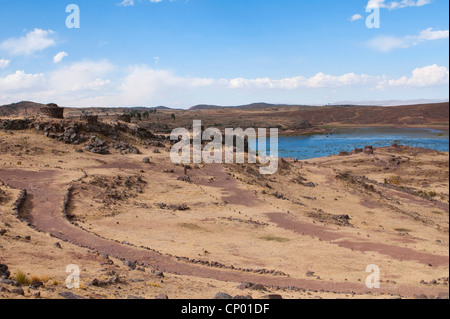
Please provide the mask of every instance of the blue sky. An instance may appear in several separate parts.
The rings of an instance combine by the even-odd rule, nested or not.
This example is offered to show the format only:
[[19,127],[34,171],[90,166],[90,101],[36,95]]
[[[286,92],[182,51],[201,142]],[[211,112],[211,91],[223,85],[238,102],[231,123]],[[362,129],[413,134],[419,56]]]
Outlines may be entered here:
[[[0,104],[27,100],[71,106],[149,106],[164,105],[184,108],[203,103],[225,105],[236,105],[254,102],[320,104],[348,101],[432,99],[448,99],[449,67],[449,2],[445,0],[308,0],[135,0],[69,1],[39,0],[0,0]],[[72,3],[78,5],[80,12],[80,29],[69,29],[66,25],[66,6]],[[366,27],[367,7],[380,9],[380,29]]]

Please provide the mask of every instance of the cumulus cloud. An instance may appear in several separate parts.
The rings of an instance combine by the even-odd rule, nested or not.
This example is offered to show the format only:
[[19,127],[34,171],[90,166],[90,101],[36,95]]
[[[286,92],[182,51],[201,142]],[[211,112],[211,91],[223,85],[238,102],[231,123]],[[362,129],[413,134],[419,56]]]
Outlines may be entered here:
[[373,39],[367,42],[367,46],[373,49],[383,52],[389,52],[396,49],[403,49],[412,47],[426,41],[445,39],[449,39],[449,30],[441,31],[434,31],[432,27],[422,31],[418,35],[412,36],[399,37],[389,36],[380,36]]
[[350,19],[350,21],[353,21],[351,22],[363,19],[363,16],[359,14],[354,14]]
[[45,74],[29,74],[23,71],[17,71],[4,77],[0,77],[0,102],[25,100],[46,101],[59,101],[59,103],[78,106],[82,105],[89,99],[100,96],[107,96],[112,88],[112,81],[106,77],[115,69],[113,65],[106,61],[93,62],[91,61],[83,61],[66,66]]
[[397,1],[375,0],[369,0],[367,5],[367,9],[383,8],[385,9],[392,10],[404,8],[409,7],[420,7],[431,3],[431,0],[407,0]]
[[443,66],[439,66],[435,64],[435,65],[428,66],[421,68],[416,68],[412,73],[411,77],[404,76],[399,79],[395,80],[389,80],[387,85],[394,87],[402,86],[405,87],[424,87],[445,85],[449,84],[449,69]]
[[319,73],[309,78],[300,76],[275,80],[268,78],[249,79],[241,78],[233,79],[229,81],[229,87],[235,89],[245,88],[276,89],[285,89],[290,90],[302,88],[336,88],[348,86],[356,86],[365,85],[376,80],[376,78],[368,75],[359,75],[352,73],[345,74],[341,76],[335,76],[322,73]]
[[8,67],[11,61],[9,60],[4,59],[0,59],[0,69],[4,69],[4,68]]
[[54,56],[53,60],[53,64],[54,63],[56,64],[61,62],[64,58],[68,56],[68,53],[63,51],[62,51],[58,53]]
[[49,87],[53,89],[57,92],[67,92],[88,91],[93,90],[97,91],[110,84],[112,82],[104,77],[114,70],[114,66],[110,63],[106,61],[93,62],[91,61],[84,61],[82,62],[78,62],[61,68],[50,73],[48,77],[49,81]]
[[153,97],[158,96],[169,95],[175,92],[185,91],[203,87],[211,87],[221,82],[214,79],[206,78],[197,78],[183,77],[176,75],[171,70],[156,70],[149,68],[146,66],[139,66],[131,69],[120,85],[119,88],[121,98],[124,103],[139,104],[146,100],[151,100]]
[[47,48],[56,45],[55,41],[53,37],[55,33],[50,30],[44,30],[35,28],[33,31],[28,32],[25,36],[18,38],[11,38],[4,41],[0,43],[0,49],[8,52],[14,55],[29,55],[38,52],[42,51]]
[[427,29],[422,31],[417,37],[418,39],[426,41],[427,40],[431,40],[448,39],[449,37],[449,30],[441,31],[433,31],[433,28],[429,28]]
[[0,94],[19,92],[25,90],[42,88],[42,87],[45,82],[45,78],[44,74],[28,74],[21,70],[9,75],[4,77],[0,77]]
[[184,103],[190,99],[198,101],[199,97],[204,101],[209,97],[214,98],[215,94],[228,96],[236,96],[240,99],[268,95],[273,96],[277,94],[286,95],[292,93],[296,94],[307,91],[316,90],[321,93],[325,90],[333,91],[342,89],[353,90],[391,90],[423,88],[447,87],[449,82],[449,72],[446,66],[431,65],[415,69],[411,74],[398,78],[394,78],[384,75],[373,75],[350,73],[339,75],[332,75],[321,72],[309,77],[301,75],[279,79],[265,78],[243,78],[219,79],[198,77],[180,76],[169,70],[156,70],[144,65],[132,67],[126,70],[120,70],[124,75],[118,78],[114,78],[116,67],[107,61],[82,61],[64,66],[45,74],[29,74],[23,71],[18,71],[0,78],[0,102],[5,103],[22,100],[49,101],[56,101],[62,105],[75,106],[119,106],[150,105]]

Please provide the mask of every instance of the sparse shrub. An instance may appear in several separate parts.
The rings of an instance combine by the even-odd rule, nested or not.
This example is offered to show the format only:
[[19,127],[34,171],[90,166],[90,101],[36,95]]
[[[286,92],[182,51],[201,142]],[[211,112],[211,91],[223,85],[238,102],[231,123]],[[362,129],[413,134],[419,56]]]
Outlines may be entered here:
[[281,243],[289,242],[290,240],[291,239],[280,237],[279,237],[271,235],[266,235],[268,236],[259,237],[262,239],[268,241],[273,241]]
[[392,176],[387,179],[385,179],[385,184],[390,184],[398,186],[399,185],[402,183],[402,178],[399,176]]
[[18,283],[23,286],[26,286],[30,285],[32,281],[31,280],[25,273],[19,270],[16,275],[15,278]]
[[195,224],[191,223],[182,223],[178,225],[180,226],[180,227],[192,230],[202,230],[204,229],[199,226]]
[[395,231],[402,233],[408,233],[412,232],[412,230],[404,228],[396,228]]
[[31,282],[44,282],[42,283],[48,282],[50,278],[47,276],[38,276],[34,275],[32,276],[31,277]]

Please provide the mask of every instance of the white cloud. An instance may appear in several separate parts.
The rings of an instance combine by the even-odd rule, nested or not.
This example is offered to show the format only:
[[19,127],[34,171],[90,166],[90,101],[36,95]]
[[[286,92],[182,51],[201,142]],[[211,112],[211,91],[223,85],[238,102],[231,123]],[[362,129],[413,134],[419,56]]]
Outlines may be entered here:
[[135,1],[133,0],[123,0],[119,5],[119,6],[123,6],[125,7],[129,6],[133,6],[135,5]]
[[367,75],[359,75],[352,73],[345,74],[341,76],[335,76],[322,73],[319,73],[309,78],[301,76],[286,78],[279,80],[275,80],[268,78],[249,79],[241,78],[233,79],[229,81],[229,87],[233,89],[251,88],[266,89],[281,89],[292,90],[302,88],[335,88],[351,86],[357,86],[366,85],[373,82],[378,78]]
[[391,10],[409,7],[420,7],[431,3],[431,0],[413,0],[391,1],[389,2],[385,0],[369,0],[367,5],[367,9],[382,8],[386,9]]
[[425,87],[445,85],[449,85],[449,71],[445,66],[440,66],[436,65],[433,65],[415,69],[410,77],[404,76],[399,79],[395,80],[389,80],[387,85],[394,87],[400,86],[407,87]]
[[177,76],[172,71],[166,70],[156,70],[143,66],[132,68],[129,73],[122,82],[119,88],[121,98],[124,103],[138,104],[155,97],[167,94],[169,95],[173,92],[185,91],[203,87],[209,87],[218,83],[216,80],[207,78],[193,78]]
[[280,79],[264,78],[243,78],[221,79],[181,76],[169,70],[156,70],[146,66],[136,66],[119,72],[125,74],[118,78],[111,78],[115,73],[116,67],[107,61],[83,61],[60,67],[55,71],[44,74],[28,74],[23,71],[18,71],[0,78],[0,104],[23,100],[31,100],[39,102],[54,101],[59,104],[69,106],[106,106],[171,105],[175,103],[189,103],[195,101],[202,103],[210,99],[221,99],[233,96],[239,100],[254,99],[251,97],[302,96],[306,92],[321,92],[320,94],[345,90],[349,92],[374,92],[378,90],[397,92],[401,89],[434,88],[448,87],[449,79],[448,67],[433,65],[415,69],[411,75],[395,78],[384,75],[373,75],[349,73],[341,75],[333,75],[321,73],[308,77],[302,75]]
[[402,38],[398,37],[390,36],[380,36],[371,40],[367,42],[367,46],[373,49],[383,52],[389,52],[396,49],[402,49],[412,47],[426,41],[436,40],[449,38],[449,30],[443,31],[435,31],[431,28],[421,31],[419,35],[413,36],[406,36]]
[[70,66],[66,66],[50,73],[48,77],[49,81],[49,88],[50,88],[57,92],[67,93],[72,92],[95,90],[97,91],[111,83],[111,81],[103,78],[114,70],[114,66],[106,61],[95,62],[89,61],[84,61],[71,64]]
[[9,60],[4,59],[0,59],[0,69],[4,69],[4,68],[8,67],[11,61]]
[[0,49],[8,52],[14,55],[29,55],[43,50],[56,44],[53,38],[54,32],[50,30],[35,29],[29,32],[25,36],[18,38],[11,38],[4,41],[0,43]]
[[4,103],[14,101],[25,100],[42,101],[57,101],[62,104],[79,106],[84,104],[88,100],[95,97],[100,97],[107,96],[112,88],[112,81],[105,77],[114,69],[114,66],[105,61],[96,62],[88,61],[84,61],[71,64],[68,66],[62,67],[52,72],[44,74],[28,74],[23,71],[18,71],[15,73],[0,78],[0,102]]
[[18,92],[35,88],[41,88],[45,81],[45,76],[42,74],[28,74],[23,71],[16,71],[15,73],[8,75],[4,78],[0,77],[0,94],[2,94],[14,92]]
[[[117,5],[125,7],[131,6],[133,6],[137,3],[136,2],[135,0],[123,0],[122,2]],[[162,1],[163,0],[148,0],[152,3],[158,3]],[[139,2],[142,0],[138,0]],[[175,0],[171,0],[169,1],[173,1]]]
[[449,30],[441,31],[433,31],[433,28],[429,28],[427,29],[422,31],[417,38],[421,40],[429,40],[448,39],[449,37]]
[[353,15],[350,19],[350,21],[353,21],[351,22],[363,19],[363,16],[359,14],[357,14]]
[[56,64],[61,62],[64,58],[68,56],[68,53],[63,51],[62,51],[58,53],[54,56],[53,60],[53,64],[54,63]]

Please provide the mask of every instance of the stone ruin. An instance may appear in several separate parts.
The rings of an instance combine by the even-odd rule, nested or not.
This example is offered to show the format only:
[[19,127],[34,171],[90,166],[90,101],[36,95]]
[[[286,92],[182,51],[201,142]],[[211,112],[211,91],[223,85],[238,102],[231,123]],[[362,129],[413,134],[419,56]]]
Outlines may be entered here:
[[94,125],[98,123],[98,116],[90,115],[89,115],[84,114],[80,116],[80,120],[85,121],[90,125]]
[[40,108],[40,114],[41,114],[49,118],[59,119],[63,119],[64,117],[64,108],[60,107],[57,104],[51,103],[45,106]]
[[117,115],[116,119],[119,121],[121,121],[127,123],[131,123],[131,115],[129,114],[120,114],[122,115]]

